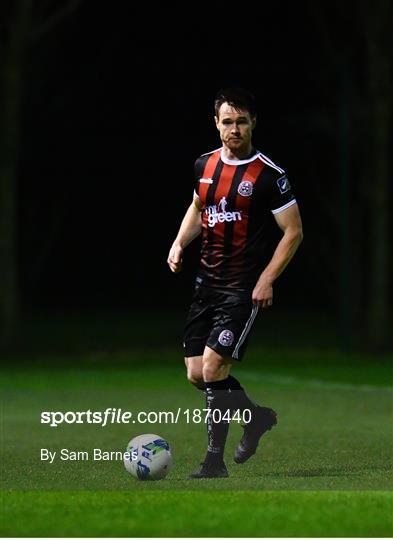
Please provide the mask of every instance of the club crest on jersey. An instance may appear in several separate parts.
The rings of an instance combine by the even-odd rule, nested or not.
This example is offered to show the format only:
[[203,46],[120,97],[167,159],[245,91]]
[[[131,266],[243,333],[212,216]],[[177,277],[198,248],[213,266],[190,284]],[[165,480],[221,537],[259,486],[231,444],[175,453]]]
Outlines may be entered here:
[[240,183],[238,187],[238,193],[242,196],[247,197],[251,196],[253,190],[253,186],[252,182],[245,180]]
[[219,343],[223,346],[224,346],[228,347],[232,345],[234,339],[234,335],[232,331],[228,330],[223,330],[220,334],[218,338]]
[[226,208],[227,204],[226,197],[222,197],[218,204],[219,205],[212,205],[208,206],[205,210],[209,227],[214,227],[216,223],[229,222],[233,221],[242,220],[241,211],[227,211]]
[[279,188],[281,194],[282,194],[290,190],[291,188],[288,178],[285,175],[277,180],[277,184]]

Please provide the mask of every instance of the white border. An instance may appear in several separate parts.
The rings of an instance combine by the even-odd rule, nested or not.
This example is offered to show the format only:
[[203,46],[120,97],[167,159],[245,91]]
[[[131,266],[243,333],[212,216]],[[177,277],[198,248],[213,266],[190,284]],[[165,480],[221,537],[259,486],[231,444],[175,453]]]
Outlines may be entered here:
[[226,158],[223,154],[223,147],[221,150],[221,159],[225,164],[232,165],[240,165],[249,163],[256,160],[259,156],[258,152],[251,157],[252,158],[241,160],[234,160]]
[[284,205],[276,209],[270,211],[274,214],[280,213],[282,211],[286,209],[291,206],[297,202],[295,198]]
[[258,155],[259,159],[265,163],[266,164],[275,169],[282,174],[283,173],[285,173],[285,171],[272,162],[268,157],[259,152]]
[[247,321],[245,327],[233,352],[232,357],[236,359],[238,358],[239,349],[245,340],[248,334],[251,329],[253,323],[258,312],[259,307],[258,305],[254,305],[252,309],[250,317]]

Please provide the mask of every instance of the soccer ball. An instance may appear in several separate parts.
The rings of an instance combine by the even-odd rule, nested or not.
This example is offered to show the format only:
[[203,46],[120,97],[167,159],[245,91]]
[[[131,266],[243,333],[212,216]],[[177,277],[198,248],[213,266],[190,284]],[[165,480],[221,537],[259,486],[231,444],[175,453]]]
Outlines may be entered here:
[[126,469],[131,475],[140,480],[156,480],[163,479],[169,471],[172,465],[172,456],[170,447],[167,441],[155,434],[144,434],[131,439],[127,446],[126,451],[129,454],[124,457],[124,464]]

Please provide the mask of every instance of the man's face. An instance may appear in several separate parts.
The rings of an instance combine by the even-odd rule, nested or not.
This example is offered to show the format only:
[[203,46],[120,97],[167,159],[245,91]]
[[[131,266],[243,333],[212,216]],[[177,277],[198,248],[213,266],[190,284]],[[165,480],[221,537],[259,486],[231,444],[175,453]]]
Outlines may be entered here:
[[220,133],[220,137],[224,145],[234,152],[238,151],[251,151],[251,143],[252,131],[255,126],[256,119],[250,116],[249,112],[244,110],[238,111],[227,103],[223,103],[220,108],[218,117],[215,117],[216,126]]

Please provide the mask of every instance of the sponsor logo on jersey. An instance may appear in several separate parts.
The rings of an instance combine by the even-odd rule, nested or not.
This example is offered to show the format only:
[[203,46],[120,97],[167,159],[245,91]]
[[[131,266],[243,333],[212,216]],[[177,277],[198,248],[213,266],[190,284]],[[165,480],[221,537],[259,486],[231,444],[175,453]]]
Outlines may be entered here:
[[213,183],[213,179],[211,178],[200,178],[199,182],[202,183],[208,184],[212,184]]
[[251,196],[253,190],[253,186],[252,182],[245,180],[240,183],[238,187],[238,193],[242,196],[247,197]]
[[219,343],[223,346],[227,347],[231,346],[234,340],[234,335],[232,331],[228,330],[223,330],[220,334],[218,338]]
[[208,227],[214,227],[216,223],[229,222],[233,221],[242,220],[241,211],[226,211],[227,202],[225,197],[222,197],[218,205],[212,205],[207,207],[205,211],[207,215],[208,219]]
[[285,175],[277,180],[277,184],[279,188],[281,194],[282,194],[290,190],[291,188],[288,178]]

